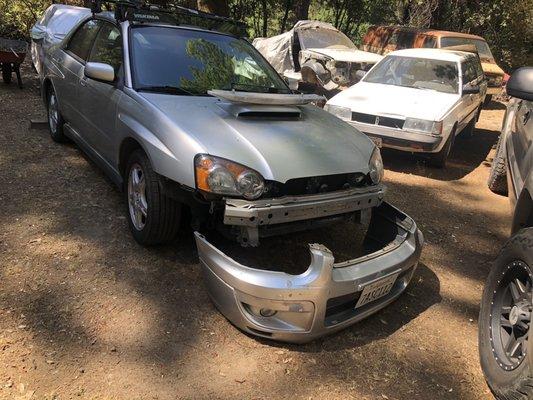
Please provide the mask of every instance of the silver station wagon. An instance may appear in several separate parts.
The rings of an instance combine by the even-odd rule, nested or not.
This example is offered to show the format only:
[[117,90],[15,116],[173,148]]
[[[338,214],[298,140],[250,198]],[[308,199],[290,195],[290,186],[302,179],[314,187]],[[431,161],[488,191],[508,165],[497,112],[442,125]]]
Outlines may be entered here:
[[[44,57],[42,87],[52,139],[60,143],[68,137],[79,145],[123,190],[129,224],[135,240],[144,246],[174,241],[184,215],[192,224],[209,295],[220,311],[235,325],[250,334],[291,342],[304,342],[345,327],[388,305],[404,291],[415,271],[424,239],[413,220],[384,201],[383,168],[379,149],[364,135],[336,117],[310,104],[317,96],[292,93],[284,81],[247,40],[219,31],[233,23],[228,19],[179,8],[176,13],[164,13],[122,2],[114,13],[95,10],[58,43],[49,47]],[[367,220],[367,240],[373,243],[360,257],[339,263],[324,245],[310,244],[311,265],[300,275],[241,265],[207,240],[211,231],[218,232],[253,251],[267,235],[291,234],[317,226]],[[181,23],[183,17],[193,16],[203,21],[202,27]]]

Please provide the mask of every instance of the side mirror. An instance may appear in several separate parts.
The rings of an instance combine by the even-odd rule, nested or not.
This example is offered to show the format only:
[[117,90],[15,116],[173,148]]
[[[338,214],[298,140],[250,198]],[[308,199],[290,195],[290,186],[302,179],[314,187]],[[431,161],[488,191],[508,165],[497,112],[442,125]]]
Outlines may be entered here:
[[104,82],[110,83],[114,82],[115,78],[115,74],[114,70],[112,66],[108,64],[93,62],[88,62],[85,66],[84,73],[86,77],[99,81]]
[[473,85],[467,84],[463,86],[462,93],[464,95],[472,94],[476,94],[480,93],[480,87],[477,85]]
[[507,93],[509,96],[528,101],[533,101],[533,67],[523,67],[516,70],[512,75],[507,83],[506,88]]

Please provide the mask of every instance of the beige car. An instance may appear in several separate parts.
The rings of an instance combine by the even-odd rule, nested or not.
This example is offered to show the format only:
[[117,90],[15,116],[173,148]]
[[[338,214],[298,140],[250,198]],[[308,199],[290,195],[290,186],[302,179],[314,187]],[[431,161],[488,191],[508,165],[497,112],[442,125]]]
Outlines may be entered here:
[[457,32],[427,29],[419,29],[397,26],[372,26],[368,30],[363,39],[362,44],[362,49],[368,51],[380,54],[386,54],[392,51],[408,48],[444,48],[468,45],[475,45],[481,61],[483,70],[488,80],[488,89],[485,104],[487,104],[491,101],[492,95],[500,93],[503,85],[504,72],[497,64],[486,41],[482,37],[475,35]]

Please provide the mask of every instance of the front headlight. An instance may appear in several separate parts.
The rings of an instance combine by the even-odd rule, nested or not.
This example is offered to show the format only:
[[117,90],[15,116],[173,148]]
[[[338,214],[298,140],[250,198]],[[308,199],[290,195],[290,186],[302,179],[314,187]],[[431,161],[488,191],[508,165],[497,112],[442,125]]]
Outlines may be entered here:
[[324,110],[325,110],[338,117],[339,118],[347,120],[351,120],[351,117],[352,113],[350,108],[335,105],[327,104],[324,106]]
[[238,196],[242,196],[247,199],[251,200],[259,198],[264,192],[265,188],[264,180],[260,174],[255,171],[244,166],[224,159],[208,155],[198,154],[195,159],[196,185],[198,189],[208,192],[223,195]]
[[405,122],[403,126],[403,129],[412,131],[416,131],[421,133],[425,133],[439,135],[442,133],[442,122],[424,120],[412,118],[406,118]]
[[371,179],[374,184],[378,184],[383,178],[384,174],[384,170],[383,163],[379,148],[375,147],[375,148],[369,162],[369,174]]

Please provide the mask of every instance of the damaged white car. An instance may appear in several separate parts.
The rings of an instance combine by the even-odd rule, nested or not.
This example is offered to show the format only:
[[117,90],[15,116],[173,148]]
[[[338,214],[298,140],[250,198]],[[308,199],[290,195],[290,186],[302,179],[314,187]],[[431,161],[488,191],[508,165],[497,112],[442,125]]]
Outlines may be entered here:
[[352,85],[358,81],[362,75],[383,58],[383,56],[369,52],[358,50],[354,43],[345,35],[329,23],[305,20],[297,22],[291,30],[283,34],[268,38],[256,38],[252,43],[274,67],[294,88],[298,87],[304,91],[316,89],[323,93],[345,88]]
[[[192,224],[209,294],[220,311],[236,326],[254,335],[292,342],[304,342],[343,328],[386,306],[404,292],[417,266],[424,238],[412,219],[384,201],[383,168],[379,149],[363,134],[332,115],[308,103],[319,96],[293,94],[284,81],[248,41],[216,30],[232,23],[226,19],[191,11],[191,15],[208,20],[211,30],[182,24],[183,9],[173,22],[167,13],[121,5],[115,14],[99,12],[83,20],[57,45],[45,54],[42,87],[52,140],[60,142],[68,137],[78,144],[123,191],[125,210],[134,239],[146,246],[175,240],[181,223]],[[253,252],[263,238],[302,231],[318,226],[359,223],[366,233],[359,256],[337,263],[331,251],[321,244],[310,244],[311,264],[295,275],[277,266],[269,268],[241,264],[210,241],[212,235],[238,242]]]

